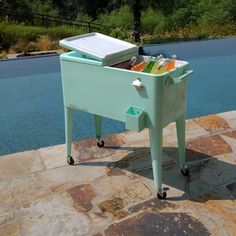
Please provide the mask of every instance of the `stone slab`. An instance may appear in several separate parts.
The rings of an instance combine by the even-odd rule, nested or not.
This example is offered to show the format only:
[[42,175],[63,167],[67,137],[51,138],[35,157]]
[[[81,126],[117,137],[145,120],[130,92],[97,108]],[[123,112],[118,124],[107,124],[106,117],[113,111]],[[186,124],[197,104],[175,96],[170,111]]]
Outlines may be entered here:
[[235,132],[231,131],[233,132],[228,132],[221,135],[221,136],[228,145],[230,145],[232,152],[232,153],[236,153],[236,140],[235,142],[236,138],[234,136],[236,133],[236,132]]
[[215,115],[210,115],[202,117],[193,119],[192,122],[196,123],[196,124],[205,129],[209,132],[212,133],[220,132],[231,128],[229,124],[228,124],[226,120],[225,121],[222,117]]
[[[208,131],[196,124],[190,120],[186,120],[186,140],[201,136],[206,135],[210,134],[209,133]],[[177,136],[176,129],[176,125],[175,123],[171,123],[163,129],[163,141],[164,145],[172,143],[177,143]]]
[[48,195],[50,193],[48,189],[46,189],[42,183],[39,178],[32,174],[30,175],[19,178],[16,178],[12,180],[11,181],[6,188],[5,188],[1,191],[0,198],[0,205],[4,207],[15,208],[25,206],[31,203],[31,202],[41,198],[44,196]]
[[229,162],[223,157],[219,156],[219,157],[201,161],[194,163],[192,163],[191,168],[191,176],[189,180],[189,187],[190,195],[195,195],[201,192],[205,192],[209,189],[213,189],[217,187],[228,183],[236,178],[236,165],[233,163]]
[[112,195],[112,198],[119,198],[123,200],[124,207],[138,202],[144,200],[148,198],[152,195],[152,193],[148,187],[140,180],[134,180],[131,184],[124,186]]
[[5,207],[5,208],[2,206],[0,206],[0,225],[2,225],[10,222],[14,220],[14,209],[13,209],[9,208],[11,209]]
[[7,155],[5,156],[1,156],[0,161],[0,180],[3,179],[12,179],[18,177],[27,175],[31,173],[42,171],[46,168],[43,164],[38,151],[25,151],[27,152],[23,152]]
[[0,235],[5,236],[20,236],[21,234],[20,228],[20,224],[18,223],[11,223],[9,224],[5,224],[7,225],[0,226]]
[[236,217],[235,219],[236,211],[236,207],[235,200],[226,189],[224,186],[223,186],[212,189],[214,190],[208,190],[198,195],[193,198],[191,198],[187,201],[181,202],[179,210],[183,212],[189,212],[197,219],[204,223],[204,224],[208,229],[211,233],[211,235],[234,235],[236,231]]
[[92,227],[89,218],[85,215],[76,211],[76,209],[72,207],[67,199],[57,196],[48,196],[43,198],[39,201],[34,202],[29,206],[27,208],[21,209],[26,215],[21,220],[21,224],[23,235],[34,235],[38,236],[45,235],[57,235],[62,236],[66,235],[70,236],[79,235],[89,235]]
[[234,111],[230,111],[222,113],[217,114],[217,116],[221,117],[222,118],[228,123],[231,128],[232,129],[236,129],[236,110],[232,110]]
[[101,198],[108,197],[112,194],[111,193],[115,192],[121,188],[122,188],[122,186],[126,185],[131,182],[130,178],[126,175],[113,176],[109,176],[109,177],[106,175],[100,178],[99,178],[93,182],[93,184],[94,188],[99,195]]
[[123,133],[120,134],[122,137],[125,143],[130,143],[128,144],[139,142],[143,142],[141,141],[147,140],[148,142],[149,138],[149,130],[147,129],[145,129],[140,132],[135,132],[127,131]]
[[200,222],[186,213],[164,213],[144,212],[137,215],[127,219],[118,223],[115,223],[109,226],[105,231],[105,236],[117,236],[124,235],[122,236],[149,235],[192,235],[192,236],[196,235],[200,235],[204,236],[206,235],[210,235],[210,233],[201,222]]
[[93,165],[85,164],[81,163],[73,166],[69,166],[69,165],[58,168],[50,169],[38,174],[41,183],[45,186],[51,189],[55,189],[56,187],[60,186],[69,182],[71,182],[75,184],[79,184],[85,182],[90,182],[106,174],[107,172],[106,167],[102,165],[101,166],[97,165]]
[[102,149],[96,145],[96,140],[95,138],[91,138],[86,140],[82,140],[77,142],[74,142],[73,146],[74,152],[74,159],[79,161],[81,162],[96,159],[107,157],[120,153],[122,153],[122,149],[119,148],[125,143],[121,135],[117,134],[113,134],[115,135],[108,135],[103,137],[104,143],[105,141],[105,145]]
[[85,211],[90,211],[93,207],[92,203],[91,202],[96,195],[91,185],[89,184],[80,184],[82,185],[74,186],[74,187],[67,190],[74,203],[75,208],[82,212]]
[[192,150],[196,152],[203,153],[209,156],[209,157],[219,155],[221,154],[232,153],[232,149],[231,147],[220,135],[216,134],[215,135],[200,137],[187,141],[186,146],[186,148]]
[[41,148],[38,150],[41,156],[43,162],[46,168],[49,169],[61,167],[66,166],[68,165],[66,159],[65,150],[65,146],[64,144],[62,145],[53,146],[42,148]]

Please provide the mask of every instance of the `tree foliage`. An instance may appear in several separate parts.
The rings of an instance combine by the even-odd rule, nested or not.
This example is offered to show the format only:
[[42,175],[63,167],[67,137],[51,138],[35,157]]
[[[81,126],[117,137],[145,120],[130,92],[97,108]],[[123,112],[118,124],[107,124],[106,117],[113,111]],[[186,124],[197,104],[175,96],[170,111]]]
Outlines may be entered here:
[[[151,33],[157,31],[161,32],[173,29],[182,28],[188,25],[201,26],[203,27],[207,25],[219,25],[236,24],[236,0],[148,0],[150,1],[141,0],[59,0],[0,0],[0,6],[6,7],[12,10],[20,11],[24,14],[25,20],[30,22],[32,12],[41,13],[73,20],[78,19],[93,21],[100,23],[119,27],[123,29],[131,29],[134,21],[134,31],[139,31],[139,23],[141,19],[141,33]],[[23,20],[12,15],[13,20]]]

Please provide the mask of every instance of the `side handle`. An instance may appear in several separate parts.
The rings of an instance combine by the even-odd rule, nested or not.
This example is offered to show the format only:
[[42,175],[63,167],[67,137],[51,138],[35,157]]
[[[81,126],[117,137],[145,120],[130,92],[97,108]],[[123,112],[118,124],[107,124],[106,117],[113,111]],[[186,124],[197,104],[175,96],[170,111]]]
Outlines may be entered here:
[[170,77],[171,84],[174,84],[172,83],[176,84],[180,83],[185,80],[186,80],[187,77],[193,73],[193,70],[190,70],[186,72],[186,73],[179,77]]

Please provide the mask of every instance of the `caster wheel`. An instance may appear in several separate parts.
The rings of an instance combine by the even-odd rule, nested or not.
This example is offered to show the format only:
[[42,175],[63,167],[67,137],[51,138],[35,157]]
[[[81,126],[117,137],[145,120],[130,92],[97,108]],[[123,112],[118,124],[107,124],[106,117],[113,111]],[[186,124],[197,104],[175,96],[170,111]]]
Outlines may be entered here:
[[167,195],[167,193],[165,192],[160,193],[162,192],[158,192],[157,195],[158,199],[166,199]]
[[97,146],[100,147],[104,147],[105,143],[102,139],[98,140],[97,141]]
[[189,177],[190,175],[190,171],[188,167],[185,167],[181,169],[182,176],[183,175]]
[[67,163],[70,165],[74,165],[74,161],[72,157],[70,156],[68,156],[67,159]]

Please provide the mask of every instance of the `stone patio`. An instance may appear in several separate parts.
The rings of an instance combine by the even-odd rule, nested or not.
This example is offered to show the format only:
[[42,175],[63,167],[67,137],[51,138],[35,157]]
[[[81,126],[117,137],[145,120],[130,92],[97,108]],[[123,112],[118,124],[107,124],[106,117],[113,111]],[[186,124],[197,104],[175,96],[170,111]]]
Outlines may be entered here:
[[187,121],[186,126],[187,145],[186,154],[191,170],[191,177],[182,176],[177,164],[176,132],[174,123],[164,129],[164,144],[163,183],[170,188],[166,200],[158,200],[154,189],[148,135],[148,129],[138,133],[128,132],[104,137],[105,148],[97,148],[95,139],[84,140],[74,143],[73,154],[76,164],[72,166],[68,166],[65,159],[65,146],[61,145],[43,148],[33,151],[28,151],[0,157],[0,235],[6,236],[15,235],[67,235],[116,236],[183,235],[236,235],[236,110],[216,115],[211,115]]

